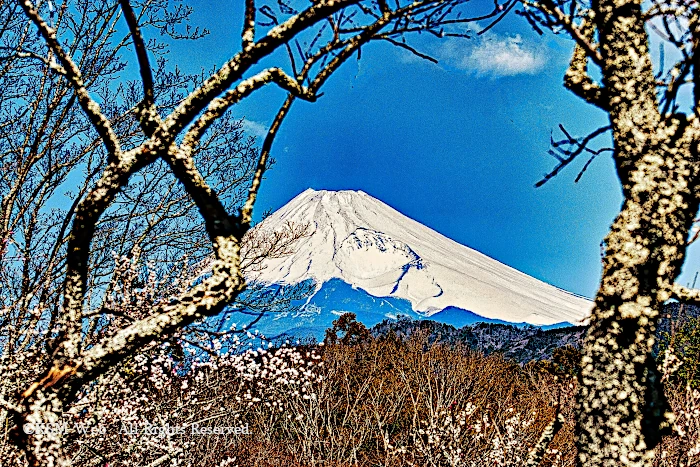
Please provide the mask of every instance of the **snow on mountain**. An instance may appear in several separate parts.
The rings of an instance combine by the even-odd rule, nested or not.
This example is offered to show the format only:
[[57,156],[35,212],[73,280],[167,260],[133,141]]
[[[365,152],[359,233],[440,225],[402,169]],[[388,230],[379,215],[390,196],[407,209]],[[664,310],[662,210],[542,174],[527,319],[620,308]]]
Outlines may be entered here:
[[409,300],[413,310],[425,316],[431,316],[447,308],[462,308],[489,319],[543,325],[565,322],[578,323],[591,313],[592,302],[529,276],[485,255],[458,243],[411,219],[380,201],[360,191],[316,191],[309,189],[300,194],[261,223],[256,228],[272,231],[281,230],[286,223],[309,224],[310,235],[298,241],[293,255],[264,261],[264,268],[251,279],[273,284],[294,284],[310,279],[315,281],[319,290],[323,284],[332,279],[339,279],[376,297],[389,297]]

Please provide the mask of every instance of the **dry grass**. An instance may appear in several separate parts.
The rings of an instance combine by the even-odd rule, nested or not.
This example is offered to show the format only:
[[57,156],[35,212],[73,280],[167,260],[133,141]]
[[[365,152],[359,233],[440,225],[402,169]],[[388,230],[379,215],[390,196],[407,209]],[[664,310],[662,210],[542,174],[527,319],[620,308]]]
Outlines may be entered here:
[[[469,350],[429,344],[426,336],[416,335],[406,341],[391,337],[380,340],[368,339],[359,344],[269,349],[237,354],[213,363],[195,363],[185,376],[178,372],[167,352],[131,360],[116,373],[84,393],[72,413],[72,422],[107,428],[104,433],[70,434],[74,466],[144,466],[148,465],[284,467],[397,466],[523,466],[528,452],[552,417],[558,400],[567,422],[551,443],[542,466],[573,467],[576,454],[573,441],[575,387],[571,379],[555,376],[552,364],[527,364],[524,368],[497,355],[487,357]],[[654,464],[661,467],[698,465],[700,449],[700,392],[672,390],[669,397],[679,416],[684,436],[665,439]],[[124,433],[121,427],[126,420],[137,424],[146,420],[154,426],[189,427],[196,423],[213,428],[247,426],[249,434],[193,435],[189,430],[179,433]],[[0,465],[14,465],[19,458],[6,439],[0,455]]]
[[[406,342],[395,339],[373,340],[354,346],[333,345],[324,348],[319,380],[313,383],[314,400],[304,400],[289,394],[283,394],[286,417],[271,417],[268,408],[263,405],[252,406],[243,416],[254,435],[240,443],[234,451],[237,458],[246,460],[241,465],[375,466],[434,465],[519,465],[554,413],[553,405],[567,387],[556,383],[552,375],[530,368],[524,369],[498,356],[487,357],[464,349],[452,349],[439,345],[428,346],[425,338],[417,335]],[[563,453],[549,455],[547,465],[572,465],[571,425],[560,432],[552,447]],[[565,410],[571,413],[571,408],[565,404]]]

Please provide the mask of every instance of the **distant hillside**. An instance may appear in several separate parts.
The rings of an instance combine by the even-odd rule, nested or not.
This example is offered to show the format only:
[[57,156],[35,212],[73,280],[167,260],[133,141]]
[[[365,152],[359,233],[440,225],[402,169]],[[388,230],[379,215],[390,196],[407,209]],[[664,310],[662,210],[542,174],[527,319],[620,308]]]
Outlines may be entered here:
[[392,332],[401,337],[408,337],[417,332],[426,332],[430,342],[444,343],[450,345],[463,345],[471,349],[479,351],[487,355],[498,352],[502,353],[507,358],[523,363],[533,360],[550,359],[554,349],[568,345],[579,347],[585,328],[576,326],[545,330],[534,326],[519,327],[503,324],[479,323],[465,326],[459,329],[450,325],[427,320],[413,320],[402,316],[399,320],[385,320],[371,328],[371,333],[376,337],[385,336]]
[[[458,329],[450,325],[428,320],[416,320],[406,317],[401,317],[397,320],[384,320],[371,328],[372,335],[376,337],[386,336],[392,332],[401,337],[407,337],[417,332],[424,332],[428,334],[429,341],[454,345],[462,345],[485,354],[499,353],[521,364],[534,360],[551,359],[554,349],[570,345],[579,348],[586,328],[582,326],[572,326],[553,329],[544,329],[533,326],[518,327],[506,324],[480,323],[468,325]],[[661,321],[657,330],[657,337],[661,338],[672,333],[681,323],[691,317],[700,317],[700,307],[675,303],[671,303],[665,307]]]

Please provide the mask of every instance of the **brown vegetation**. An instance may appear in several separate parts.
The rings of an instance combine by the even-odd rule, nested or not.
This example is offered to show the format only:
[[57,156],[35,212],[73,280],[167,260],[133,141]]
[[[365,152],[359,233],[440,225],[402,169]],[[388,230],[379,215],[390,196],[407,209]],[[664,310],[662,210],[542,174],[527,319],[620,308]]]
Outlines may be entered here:
[[[521,465],[554,413],[553,405],[562,396],[569,422],[555,439],[546,465],[571,465],[573,417],[571,410],[571,387],[557,382],[552,374],[530,365],[524,368],[497,355],[487,357],[471,351],[428,344],[424,336],[417,335],[406,341],[391,337],[379,340],[369,339],[357,345],[337,345],[259,350],[224,358],[216,364],[193,364],[186,376],[174,371],[180,362],[167,349],[126,362],[117,373],[80,396],[86,410],[75,414],[69,424],[86,424],[97,429],[95,433],[82,434],[69,427],[70,450],[75,465],[96,465],[96,461],[119,465],[148,465],[162,458],[163,453],[175,456],[179,465],[218,465],[229,458],[237,458],[239,465],[257,466],[318,465]],[[193,436],[190,428],[179,434],[175,429],[195,423],[213,427],[247,426],[249,434]],[[5,445],[5,461],[12,458],[11,446]],[[114,388],[125,387],[117,395],[109,392]],[[146,420],[154,427],[148,431],[144,424]],[[174,433],[164,433],[164,427],[171,427]]]
[[[428,334],[420,331],[405,339],[392,334],[376,340],[361,332],[364,327],[347,316],[334,327],[336,333],[347,324],[365,337],[352,343],[269,348],[269,343],[253,350],[224,355],[202,362],[203,353],[188,344],[177,350],[168,345],[124,362],[115,372],[81,393],[62,435],[74,466],[109,465],[113,467],[138,465],[285,466],[521,466],[558,408],[565,421],[547,449],[542,466],[575,466],[575,381],[579,352],[571,346],[555,350],[551,361],[535,361],[522,366],[497,354],[488,356],[459,346],[430,343]],[[652,464],[661,467],[698,465],[700,461],[700,391],[669,385],[666,392],[679,420],[680,433],[664,438]],[[0,447],[0,465],[18,465],[22,457],[5,436]],[[660,366],[667,374],[679,368],[679,362],[672,357]],[[231,343],[239,350],[246,347],[242,341]],[[243,433],[227,432],[238,427]]]

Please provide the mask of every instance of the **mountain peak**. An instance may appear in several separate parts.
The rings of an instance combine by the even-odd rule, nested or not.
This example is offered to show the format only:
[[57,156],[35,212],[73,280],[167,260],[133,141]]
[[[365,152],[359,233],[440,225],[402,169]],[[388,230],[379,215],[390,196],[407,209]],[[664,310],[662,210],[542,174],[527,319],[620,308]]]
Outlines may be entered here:
[[280,230],[287,223],[309,225],[310,235],[299,240],[292,255],[266,260],[262,271],[252,279],[267,283],[294,284],[311,278],[319,286],[332,279],[339,279],[376,297],[394,297],[410,301],[414,311],[428,316],[449,307],[461,308],[490,319],[545,325],[563,322],[578,322],[590,314],[592,302],[538,280],[450,239],[406,216],[377,199],[361,191],[345,190],[336,191],[307,189],[262,222],[259,227],[268,230]]
[[330,198],[334,198],[348,200],[358,197],[372,197],[363,191],[359,190],[317,190],[310,188],[308,188],[293,199],[301,198],[304,199],[320,199],[325,197]]

